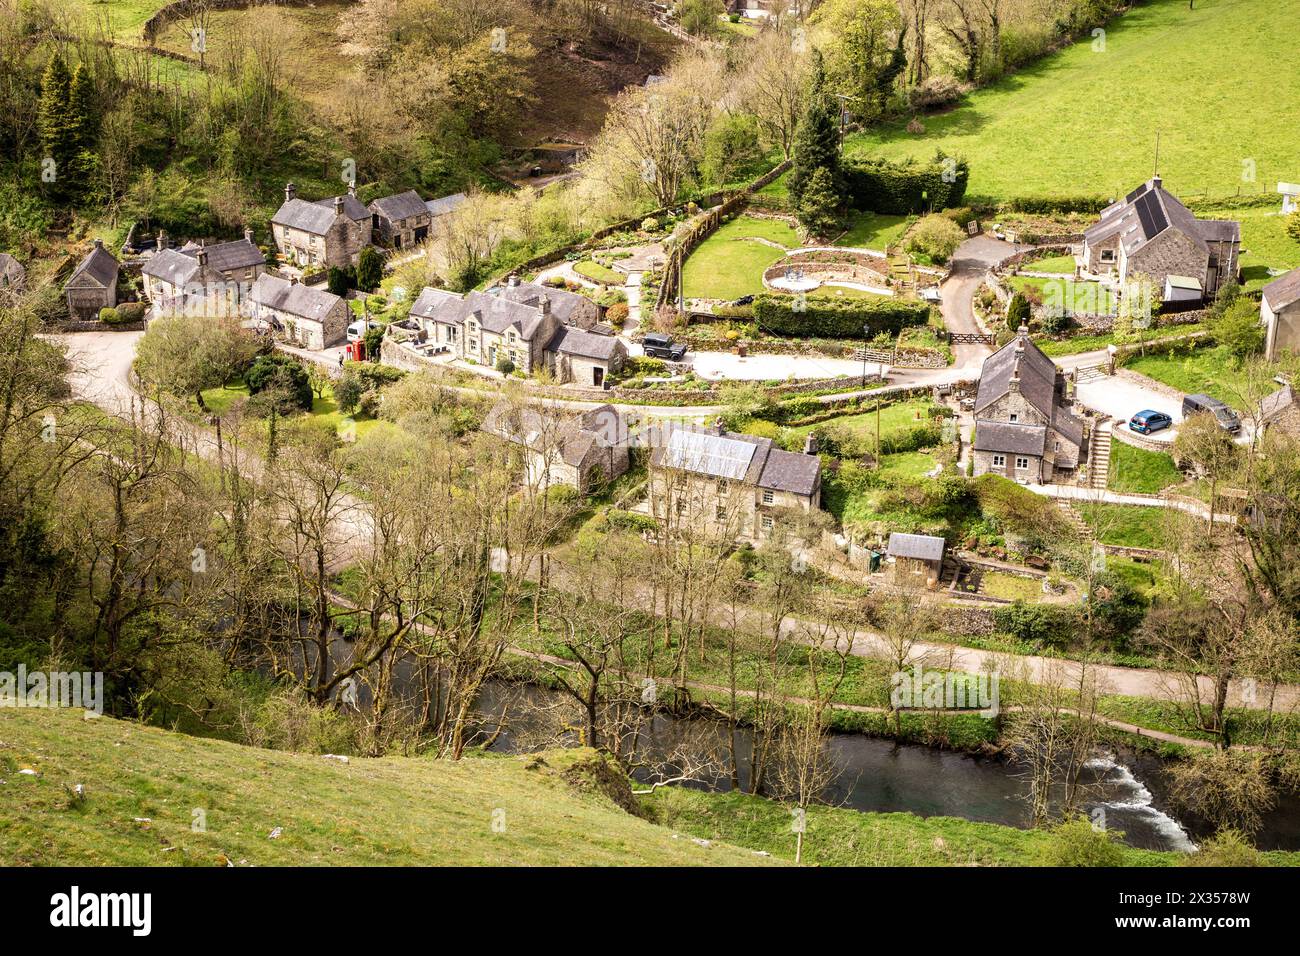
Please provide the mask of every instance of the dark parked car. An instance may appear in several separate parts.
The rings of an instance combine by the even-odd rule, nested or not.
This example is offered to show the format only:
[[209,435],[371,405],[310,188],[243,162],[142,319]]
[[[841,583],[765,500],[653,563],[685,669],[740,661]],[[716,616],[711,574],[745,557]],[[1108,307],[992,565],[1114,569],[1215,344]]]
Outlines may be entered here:
[[643,346],[645,355],[677,362],[683,359],[687,351],[687,345],[675,344],[670,337],[661,333],[649,333],[644,337]]
[[1241,422],[1235,411],[1220,400],[1204,394],[1191,394],[1184,397],[1182,405],[1182,413],[1184,418],[1200,413],[1207,413],[1212,414],[1220,427],[1232,434],[1238,434],[1241,430]]
[[1134,415],[1129,422],[1129,429],[1144,434],[1150,434],[1172,426],[1173,420],[1168,414],[1152,410],[1143,410]]

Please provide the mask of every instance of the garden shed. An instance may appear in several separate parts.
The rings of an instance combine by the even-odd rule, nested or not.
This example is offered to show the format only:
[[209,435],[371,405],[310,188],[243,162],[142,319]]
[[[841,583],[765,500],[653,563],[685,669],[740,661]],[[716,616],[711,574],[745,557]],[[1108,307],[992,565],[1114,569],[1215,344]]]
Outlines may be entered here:
[[936,536],[902,533],[891,533],[886,551],[891,563],[893,583],[902,586],[933,588],[937,586],[940,579],[946,543],[944,538]]

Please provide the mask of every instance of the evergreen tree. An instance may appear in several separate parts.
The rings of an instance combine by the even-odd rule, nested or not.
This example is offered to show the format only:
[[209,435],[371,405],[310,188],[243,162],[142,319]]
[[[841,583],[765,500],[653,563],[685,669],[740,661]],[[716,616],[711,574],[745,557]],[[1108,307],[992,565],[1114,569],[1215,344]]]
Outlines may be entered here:
[[66,62],[57,53],[52,55],[43,74],[37,120],[42,151],[42,181],[53,196],[60,198],[66,197],[70,186],[69,177],[72,173],[73,159],[77,152],[76,133],[69,109],[71,78]]
[[97,151],[100,122],[95,95],[94,84],[84,66],[79,64],[74,70],[71,77],[68,101],[68,119],[72,152],[70,160],[68,191],[74,197],[83,196],[93,180],[98,161]]
[[357,288],[370,293],[377,288],[382,280],[383,262],[382,257],[374,247],[366,246],[360,252],[357,270]]
[[829,238],[838,232],[840,223],[839,210],[841,203],[839,194],[835,191],[830,172],[824,166],[814,169],[805,186],[797,207],[797,217],[799,221],[811,235]]
[[826,91],[824,64],[819,51],[814,51],[814,66],[804,113],[796,129],[793,145],[792,165],[788,182],[788,191],[797,208],[814,172],[819,169],[826,170],[833,190],[838,197],[842,191],[839,150],[838,112],[833,99]]

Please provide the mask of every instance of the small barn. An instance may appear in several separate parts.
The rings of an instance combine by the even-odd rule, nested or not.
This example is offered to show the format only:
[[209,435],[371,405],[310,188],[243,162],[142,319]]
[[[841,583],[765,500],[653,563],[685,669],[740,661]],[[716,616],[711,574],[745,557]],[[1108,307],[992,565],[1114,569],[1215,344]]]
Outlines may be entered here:
[[919,588],[936,588],[940,580],[946,544],[944,537],[903,533],[891,533],[886,551],[891,567],[891,576],[894,584]]

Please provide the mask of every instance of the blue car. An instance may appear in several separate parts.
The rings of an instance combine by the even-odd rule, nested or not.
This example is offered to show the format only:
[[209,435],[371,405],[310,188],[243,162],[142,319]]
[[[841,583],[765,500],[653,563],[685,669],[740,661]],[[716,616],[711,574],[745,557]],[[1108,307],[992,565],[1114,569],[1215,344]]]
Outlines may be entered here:
[[1170,415],[1155,410],[1143,410],[1134,415],[1129,422],[1129,428],[1133,431],[1148,435],[1172,426],[1173,421]]

